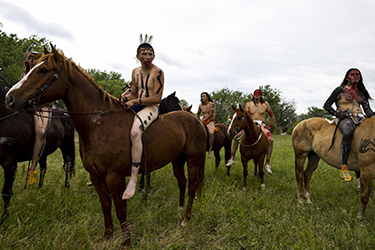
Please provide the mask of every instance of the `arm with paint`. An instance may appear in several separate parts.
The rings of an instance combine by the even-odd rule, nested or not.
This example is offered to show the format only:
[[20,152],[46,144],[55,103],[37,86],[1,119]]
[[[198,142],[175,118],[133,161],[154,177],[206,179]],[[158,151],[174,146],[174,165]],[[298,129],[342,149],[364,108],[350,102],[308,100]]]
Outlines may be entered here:
[[340,93],[341,94],[343,91],[343,87],[339,86],[341,87],[338,87],[334,90],[326,101],[323,107],[325,107],[323,108],[332,115],[342,120],[348,117],[348,114],[346,113],[341,113],[334,110],[332,106],[336,101]]

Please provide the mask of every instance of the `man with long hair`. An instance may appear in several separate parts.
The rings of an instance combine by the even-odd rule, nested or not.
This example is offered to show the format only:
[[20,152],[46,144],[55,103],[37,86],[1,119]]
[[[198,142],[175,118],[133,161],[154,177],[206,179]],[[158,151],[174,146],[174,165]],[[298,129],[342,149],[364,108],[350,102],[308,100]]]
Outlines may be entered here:
[[214,103],[207,92],[202,92],[201,95],[201,103],[198,108],[197,117],[199,121],[201,112],[203,116],[202,122],[207,126],[209,134],[209,143],[208,158],[212,158],[212,149],[214,141],[215,122],[216,108]]
[[[267,137],[268,142],[267,157],[266,163],[264,166],[265,170],[270,174],[272,173],[270,162],[271,155],[273,150],[273,139],[270,130],[274,122],[275,117],[270,106],[268,102],[264,101],[261,90],[258,89],[254,91],[252,101],[246,104],[246,110],[250,115],[254,122],[258,124],[261,128],[264,133]],[[228,167],[235,164],[235,154],[237,150],[238,146],[238,142],[242,135],[244,131],[242,130],[234,137],[233,144],[232,154],[229,160],[226,165]],[[267,127],[265,123],[266,119],[266,112],[270,117],[270,122]]]

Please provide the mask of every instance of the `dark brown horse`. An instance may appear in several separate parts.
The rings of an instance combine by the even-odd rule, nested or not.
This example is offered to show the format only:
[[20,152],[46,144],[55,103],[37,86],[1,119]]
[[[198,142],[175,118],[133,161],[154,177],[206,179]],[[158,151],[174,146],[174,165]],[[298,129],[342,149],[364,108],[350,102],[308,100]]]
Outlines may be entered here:
[[[0,163],[4,170],[4,183],[2,191],[2,195],[4,203],[4,210],[0,222],[0,226],[4,223],[9,214],[8,207],[13,193],[12,189],[15,178],[17,166],[17,162],[27,161],[31,160],[35,138],[35,134],[33,116],[27,113],[12,113],[5,105],[5,89],[0,85]],[[74,172],[75,153],[74,134],[74,127],[68,115],[63,113],[63,109],[52,109],[52,113],[53,117],[47,130],[46,139],[46,144],[39,162],[40,168],[40,172],[39,187],[42,187],[47,165],[47,156],[53,153],[56,149],[60,148],[63,156],[64,162],[63,168],[65,172],[65,187],[69,188],[69,179]]]
[[[215,167],[218,168],[220,164],[221,160],[220,153],[222,147],[224,147],[225,151],[224,155],[225,159],[225,163],[226,161],[227,163],[231,156],[231,151],[232,139],[230,139],[227,133],[228,128],[225,124],[221,123],[217,123],[215,124],[214,143],[212,149],[214,151],[215,161]],[[183,107],[183,110],[189,112],[194,115],[191,110],[192,106],[192,105],[189,107]],[[209,147],[208,143],[206,151],[208,151]],[[229,175],[229,172],[227,172],[227,175]]]
[[[247,164],[250,159],[253,159],[255,167],[255,175],[257,175],[257,168],[259,171],[259,176],[261,180],[261,186],[263,190],[265,187],[264,180],[263,176],[264,176],[263,170],[264,162],[267,152],[268,142],[265,134],[261,130],[260,126],[256,125],[247,111],[243,109],[241,105],[237,108],[232,105],[234,111],[231,117],[231,122],[229,126],[228,131],[229,137],[233,138],[236,134],[242,130],[244,130],[244,135],[240,141],[240,145],[241,161],[243,166],[244,186],[245,189],[247,185],[246,180],[248,173],[247,168]],[[228,174],[229,172],[229,167],[228,168]]]
[[[122,199],[122,194],[126,187],[125,178],[131,174],[131,150],[130,131],[135,114],[130,110],[124,110],[119,101],[100,88],[87,73],[83,71],[70,60],[52,46],[52,52],[45,51],[45,55],[40,60],[39,64],[34,67],[23,80],[14,86],[7,94],[7,104],[9,108],[16,110],[22,110],[29,106],[29,99],[37,99],[41,104],[59,99],[64,101],[79,135],[80,153],[82,161],[99,196],[104,216],[106,238],[112,236],[114,230],[111,209],[113,199],[117,216],[124,234],[123,245],[130,245],[130,233],[127,223],[127,201]],[[191,216],[192,205],[197,191],[199,199],[201,194],[204,182],[205,151],[207,138],[205,129],[197,119],[185,112],[176,111],[160,116],[147,130],[144,135],[145,143],[144,152],[139,172],[144,172],[146,164],[149,173],[172,162],[174,174],[177,179],[180,192],[179,207],[184,208],[186,185],[184,169],[185,162],[187,162],[188,172],[188,193],[189,199],[184,218],[181,225],[186,225]]]

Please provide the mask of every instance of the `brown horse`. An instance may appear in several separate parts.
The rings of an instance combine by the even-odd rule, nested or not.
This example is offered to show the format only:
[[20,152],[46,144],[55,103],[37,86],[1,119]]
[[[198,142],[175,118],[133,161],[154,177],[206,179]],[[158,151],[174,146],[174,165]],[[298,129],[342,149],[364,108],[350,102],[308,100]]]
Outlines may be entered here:
[[[240,145],[241,161],[243,166],[244,186],[245,189],[247,185],[246,180],[248,173],[247,168],[247,164],[250,159],[253,159],[255,167],[255,177],[257,174],[257,167],[259,171],[259,176],[261,180],[261,186],[263,190],[265,187],[264,180],[263,175],[264,177],[263,169],[265,157],[267,154],[268,141],[260,126],[256,125],[247,111],[243,109],[241,105],[237,108],[232,105],[234,111],[231,117],[231,122],[228,129],[229,138],[233,138],[236,134],[242,130],[244,130],[244,135],[240,141]],[[230,167],[228,167],[228,176],[230,171]]]
[[[212,149],[214,151],[215,161],[215,167],[218,168],[220,164],[221,160],[220,153],[221,148],[224,147],[225,151],[224,158],[225,156],[225,163],[226,161],[227,163],[231,156],[231,151],[232,139],[229,138],[227,132],[228,128],[225,124],[221,123],[216,123],[214,127],[219,129],[215,130],[214,137],[214,143]],[[189,107],[183,107],[183,110],[189,112],[194,115],[191,110],[192,106],[192,105]],[[206,151],[208,151],[209,147],[209,143],[208,142]]]
[[[336,137],[332,147],[329,151],[336,125],[329,123],[326,119],[320,118],[310,118],[299,123],[294,129],[292,135],[292,139],[295,155],[295,168],[298,190],[297,196],[300,203],[303,202],[302,197],[302,184],[304,181],[304,194],[307,203],[311,203],[309,189],[309,185],[313,172],[317,169],[320,158],[331,166],[341,169],[341,153],[340,146],[342,138],[342,132],[338,129],[336,133]],[[365,119],[362,123],[357,126],[352,142],[352,147],[348,162],[349,169],[360,173],[360,198],[361,202],[357,218],[363,221],[365,214],[365,210],[369,200],[370,192],[375,175],[375,117]],[[304,172],[304,164],[307,156],[308,162],[307,167]]]
[[[80,155],[85,169],[89,172],[91,181],[99,195],[104,216],[105,228],[105,237],[110,237],[114,232],[111,209],[113,199],[117,216],[120,222],[124,237],[123,245],[130,245],[130,233],[127,223],[127,201],[122,199],[122,194],[126,187],[125,178],[131,174],[131,150],[130,131],[135,114],[130,110],[124,110],[119,101],[99,87],[87,73],[83,71],[70,60],[52,46],[51,54],[45,48],[45,54],[24,79],[13,87],[8,93],[6,97],[8,107],[15,110],[22,110],[36,99],[40,104],[60,99],[64,101],[72,120],[79,135]],[[187,162],[188,172],[188,205],[181,226],[186,225],[191,216],[192,205],[197,191],[199,199],[201,194],[204,182],[205,151],[207,138],[205,129],[197,119],[185,112],[176,111],[159,117],[148,129],[144,135],[145,147],[140,169],[141,173],[145,172],[146,166],[149,173],[172,162],[174,175],[177,179],[180,193],[179,204],[180,208],[184,207],[186,184],[184,169],[185,162]]]

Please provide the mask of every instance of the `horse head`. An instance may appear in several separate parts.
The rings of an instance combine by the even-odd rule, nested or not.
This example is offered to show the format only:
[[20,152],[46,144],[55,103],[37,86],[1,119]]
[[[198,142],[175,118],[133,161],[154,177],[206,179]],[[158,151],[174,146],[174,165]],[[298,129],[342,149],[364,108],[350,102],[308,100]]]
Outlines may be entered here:
[[245,128],[246,126],[246,121],[245,123],[246,115],[246,110],[243,109],[240,103],[238,108],[234,107],[236,106],[231,105],[234,111],[231,117],[231,121],[227,132],[229,137],[232,138],[239,132]]
[[10,89],[5,98],[5,101],[8,108],[17,111],[24,110],[34,105],[38,105],[53,101],[60,99],[64,96],[66,89],[66,84],[68,80],[66,76],[61,73],[67,71],[66,58],[57,51],[51,43],[52,52],[49,52],[45,47],[44,50],[45,54],[39,59],[38,64],[34,67],[16,84]]
[[162,99],[160,105],[160,113],[163,114],[168,113],[172,111],[175,111],[182,110],[180,103],[179,98],[175,96],[177,92],[173,92],[165,98]]

